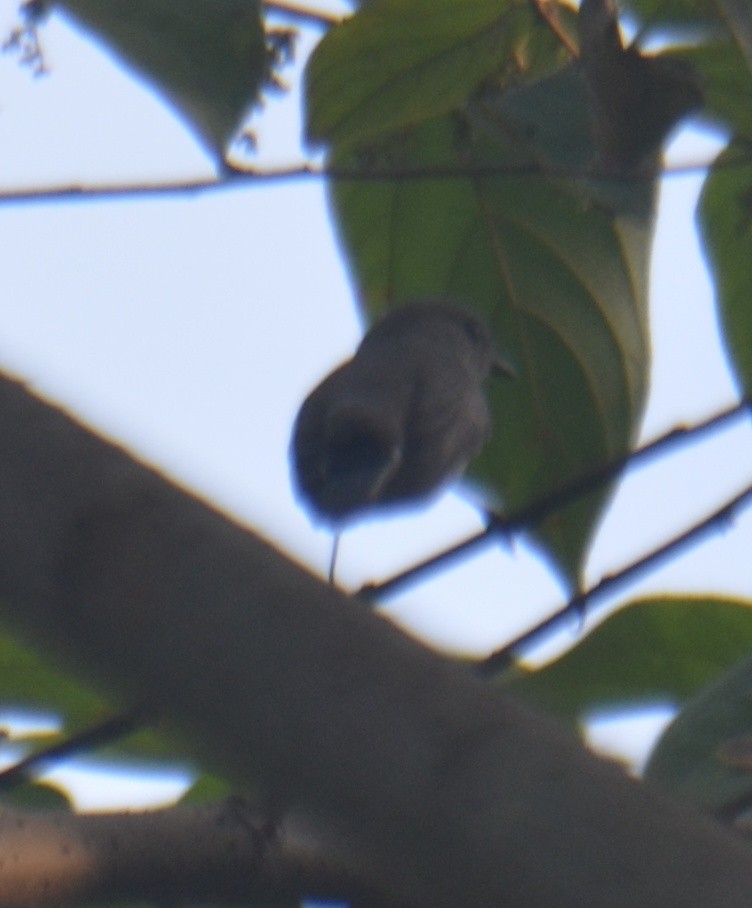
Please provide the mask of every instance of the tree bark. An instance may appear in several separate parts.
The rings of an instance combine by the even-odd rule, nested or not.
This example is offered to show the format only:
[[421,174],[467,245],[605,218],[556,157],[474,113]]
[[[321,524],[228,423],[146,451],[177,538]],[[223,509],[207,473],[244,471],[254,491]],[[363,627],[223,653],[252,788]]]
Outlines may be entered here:
[[632,908],[636,905],[746,907],[752,898],[751,850],[728,832],[627,777],[619,767],[593,757],[568,733],[509,699],[494,686],[432,652],[310,574],[260,539],[8,380],[0,381],[0,523],[0,607],[5,625],[82,677],[105,687],[120,706],[139,705],[172,729],[186,751],[243,788],[262,786],[275,816],[288,815],[397,906],[495,905]]
[[375,906],[390,905],[380,892],[365,888],[349,868],[337,864],[330,854],[320,851],[316,839],[287,825],[272,825],[269,817],[252,810],[238,798],[216,804],[132,812],[77,814],[62,810],[25,812],[0,808],[0,908],[35,908],[46,904],[78,906],[89,903],[146,901],[157,904],[254,903],[291,905],[305,894]]

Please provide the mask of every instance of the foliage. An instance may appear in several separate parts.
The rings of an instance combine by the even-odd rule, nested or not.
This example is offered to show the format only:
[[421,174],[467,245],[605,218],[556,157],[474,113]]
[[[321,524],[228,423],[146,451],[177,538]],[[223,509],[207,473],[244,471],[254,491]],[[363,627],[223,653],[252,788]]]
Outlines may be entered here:
[[675,795],[724,820],[748,824],[752,792],[750,768],[750,725],[752,661],[747,657],[710,684],[702,688],[690,700],[663,736],[652,753],[645,773],[647,778]]
[[[752,52],[719,4],[706,0],[630,0],[629,9],[646,35],[668,26],[692,31],[692,44],[668,46],[657,62],[631,48],[598,44],[603,59],[577,59],[577,15],[565,4],[547,12],[528,0],[372,0],[341,24],[329,28],[309,62],[306,77],[306,128],[311,143],[326,147],[333,215],[362,304],[369,318],[412,297],[449,297],[479,311],[519,373],[518,381],[493,387],[490,397],[497,432],[472,469],[496,509],[516,513],[575,479],[594,473],[632,451],[645,404],[650,366],[647,283],[660,143],[696,103],[694,87],[703,85],[703,116],[723,125],[734,139],[711,169],[698,215],[716,284],[727,346],[740,386],[752,392],[752,311],[751,307],[752,161]],[[518,668],[505,680],[510,690],[571,721],[596,710],[668,699],[684,710],[660,743],[647,772],[655,781],[715,810],[748,796],[749,783],[722,746],[744,734],[750,720],[748,663],[706,687],[746,654],[752,642],[751,603],[678,597],[631,603],[542,671]],[[214,156],[222,158],[244,115],[258,100],[272,68],[273,42],[263,32],[259,0],[56,0],[65,13],[172,101]],[[54,707],[66,716],[69,731],[93,722],[103,707],[98,698],[3,636],[0,640],[0,690],[14,705]],[[596,484],[530,530],[570,588],[582,587],[581,569],[617,474],[608,489]],[[639,162],[614,168],[605,150],[618,144],[616,121],[644,114],[654,96],[668,99],[652,111],[655,138],[638,147]],[[147,737],[129,746],[130,753],[161,753],[165,743]],[[222,784],[205,778],[194,794],[224,792]],[[624,76],[635,91],[636,101],[615,83]]]
[[145,77],[166,96],[191,124],[210,152],[221,158],[223,150],[258,95],[269,66],[258,0],[190,0],[177,4],[168,0],[54,0],[55,4],[102,41],[126,65]]
[[[457,80],[436,81],[428,64],[421,60],[433,102],[420,108],[404,106],[417,72],[398,54],[384,61],[373,41],[393,46],[406,18],[425,17],[430,49],[447,33],[441,17],[426,16],[425,3],[375,4],[361,14],[378,22],[365,39],[355,19],[328,34],[308,65],[309,133],[328,142],[333,166],[350,171],[396,170],[417,175],[415,179],[334,181],[331,196],[345,248],[365,305],[371,314],[414,296],[449,297],[481,310],[520,374],[520,381],[492,387],[493,424],[502,427],[476,464],[475,474],[510,511],[523,507],[534,498],[628,450],[643,410],[649,361],[644,272],[653,213],[651,183],[638,182],[614,194],[587,179],[562,179],[520,169],[586,172],[594,156],[583,81],[526,3],[495,4],[498,27],[504,34],[491,70],[472,71],[464,65],[464,95],[457,97]],[[539,540],[568,579],[576,586],[582,559],[605,499],[598,493],[558,513],[536,530]],[[378,58],[381,87],[371,85],[372,73],[334,68],[347,49],[347,57]],[[432,67],[462,57],[468,46],[463,28],[454,27],[455,46],[434,53]],[[474,25],[475,4],[466,4],[460,15]],[[390,120],[380,116],[382,104],[396,112]],[[489,176],[501,164],[512,170]]]
[[633,601],[626,604],[597,627],[569,652],[537,671],[519,669],[507,682],[511,691],[553,713],[571,720],[577,720],[594,713],[664,703],[680,706],[716,677],[739,661],[752,647],[752,609],[747,601],[676,597]]
[[720,313],[724,324],[727,348],[740,384],[748,394],[752,389],[752,311],[750,307],[748,290],[752,273],[749,251],[752,240],[752,167],[749,162],[748,146],[743,139],[738,139],[720,155],[713,170],[706,182],[699,211],[700,222],[707,253],[716,273]]

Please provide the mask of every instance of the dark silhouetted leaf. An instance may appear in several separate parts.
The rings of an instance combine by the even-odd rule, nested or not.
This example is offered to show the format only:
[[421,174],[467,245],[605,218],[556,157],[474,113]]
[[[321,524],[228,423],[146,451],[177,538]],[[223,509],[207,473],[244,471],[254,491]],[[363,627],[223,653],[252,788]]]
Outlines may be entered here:
[[746,658],[713,683],[702,690],[685,707],[663,733],[651,756],[645,771],[646,777],[676,797],[689,802],[703,810],[719,814],[730,820],[752,809],[752,773],[748,759],[743,756],[749,749],[749,738],[752,727],[752,660]]
[[724,38],[720,35],[708,42],[670,52],[671,58],[683,61],[693,66],[699,74],[704,98],[703,116],[739,137],[752,138],[752,73],[740,49],[728,35]]
[[726,346],[739,382],[748,394],[752,392],[752,166],[750,162],[751,147],[744,143],[730,146],[716,161],[704,186],[699,209],[701,231],[707,256],[714,274]]
[[259,0],[103,0],[55,0],[55,4],[66,12],[87,31],[101,39],[120,61],[131,67],[161,92],[189,121],[213,155],[220,157],[248,110],[257,99],[266,72],[267,62],[264,32],[261,24]]

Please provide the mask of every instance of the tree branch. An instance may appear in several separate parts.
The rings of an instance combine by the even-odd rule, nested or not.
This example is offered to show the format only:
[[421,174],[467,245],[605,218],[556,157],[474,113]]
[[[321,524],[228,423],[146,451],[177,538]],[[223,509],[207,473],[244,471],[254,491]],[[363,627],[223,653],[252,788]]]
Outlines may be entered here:
[[[360,168],[322,167],[310,162],[301,162],[286,166],[266,169],[250,168],[228,165],[219,177],[169,182],[102,185],[98,186],[81,184],[43,188],[6,189],[0,192],[0,206],[42,203],[109,200],[185,195],[189,196],[231,190],[241,187],[296,180],[323,179],[364,182],[481,178],[485,177],[538,175],[549,178],[578,179],[611,179],[623,182],[643,178],[634,176],[618,177],[596,169],[581,170],[545,167],[535,162],[516,164],[509,163],[471,167],[455,165],[396,168]],[[713,165],[713,160],[662,167],[660,175],[669,176],[702,173]],[[747,167],[752,159],[752,153],[749,157],[740,155],[732,161],[723,162],[718,166],[724,168]]]
[[467,554],[499,537],[528,530],[556,512],[609,483],[628,467],[637,466],[675,447],[704,437],[747,415],[752,407],[752,400],[745,398],[740,402],[692,427],[678,426],[648,444],[579,477],[528,505],[511,515],[491,514],[488,526],[482,531],[472,534],[456,544],[378,584],[369,584],[359,589],[357,596],[367,601],[379,600],[396,592],[428,571],[447,566],[457,558]]
[[574,616],[582,619],[586,610],[615,589],[671,557],[729,521],[740,511],[752,502],[752,484],[707,517],[654,550],[615,573],[602,578],[595,586],[574,596],[565,606],[506,646],[498,650],[477,664],[479,671],[486,676],[500,673],[510,667],[521,650],[546,638],[559,629]]
[[206,902],[233,903],[293,901],[311,895],[332,900],[367,900],[368,905],[386,905],[383,895],[358,884],[349,868],[337,866],[331,854],[319,852],[317,844],[304,830],[277,824],[236,798],[216,805],[180,807],[144,812],[76,814],[66,811],[24,812],[2,808],[0,812],[0,908],[37,908],[41,905],[76,905],[93,902],[145,901],[158,904]]
[[7,791],[36,779],[56,764],[61,761],[105,745],[134,732],[144,721],[146,717],[141,715],[137,709],[128,712],[109,717],[100,722],[66,738],[58,743],[43,748],[26,756],[0,772],[0,791]]
[[120,706],[142,702],[202,765],[243,787],[263,788],[278,814],[310,836],[340,866],[351,868],[358,882],[399,906],[505,905],[511,908],[556,904],[558,908],[621,908],[660,904],[665,908],[746,908],[752,895],[750,849],[717,825],[673,804],[586,751],[573,735],[515,702],[463,666],[436,655],[284,557],[271,546],[30,395],[18,382],[0,380],[0,524],[10,530],[0,535],[0,609],[5,626],[77,674],[109,690]]
[[[494,516],[488,528],[449,549],[379,585],[363,588],[357,595],[368,599],[392,592],[403,583],[416,579],[423,571],[443,564],[502,534],[508,534],[526,529],[609,481],[627,466],[635,466],[681,444],[700,439],[721,429],[745,415],[752,405],[752,401],[745,399],[693,426],[678,426],[630,454],[581,477],[525,508],[513,518]],[[602,579],[596,586],[575,596],[562,608],[476,665],[483,676],[497,675],[509,668],[524,649],[554,634],[574,616],[582,618],[583,612],[617,587],[675,554],[683,547],[697,541],[747,503],[748,489],[698,524],[617,572]],[[45,772],[49,764],[97,747],[130,732],[144,718],[136,710],[106,720],[57,744],[29,755],[0,773],[0,790],[12,788]]]

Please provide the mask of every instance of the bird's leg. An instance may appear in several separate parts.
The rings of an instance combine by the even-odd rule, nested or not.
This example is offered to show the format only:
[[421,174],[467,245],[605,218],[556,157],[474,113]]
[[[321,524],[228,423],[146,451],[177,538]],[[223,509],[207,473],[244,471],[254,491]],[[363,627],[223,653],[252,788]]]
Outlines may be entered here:
[[336,564],[341,534],[341,530],[337,530],[334,532],[328,572],[328,581],[330,585],[335,585],[335,578]]

